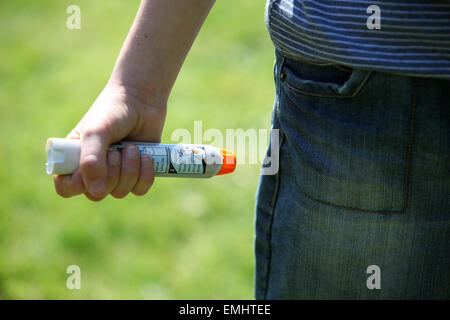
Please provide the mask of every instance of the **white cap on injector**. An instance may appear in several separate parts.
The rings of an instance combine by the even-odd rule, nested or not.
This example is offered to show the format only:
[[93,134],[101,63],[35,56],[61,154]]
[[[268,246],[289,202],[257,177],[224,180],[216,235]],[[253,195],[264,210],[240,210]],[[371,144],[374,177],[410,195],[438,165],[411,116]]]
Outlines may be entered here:
[[47,157],[46,170],[47,174],[53,174],[56,172],[59,174],[69,174],[74,172],[79,166],[80,153],[81,149],[80,140],[74,139],[53,138],[49,138],[46,145]]

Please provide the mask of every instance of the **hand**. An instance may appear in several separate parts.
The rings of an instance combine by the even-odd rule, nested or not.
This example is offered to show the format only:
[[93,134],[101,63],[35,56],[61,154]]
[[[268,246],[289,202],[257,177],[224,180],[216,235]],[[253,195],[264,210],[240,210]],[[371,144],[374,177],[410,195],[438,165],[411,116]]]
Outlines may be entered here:
[[89,200],[100,201],[109,194],[116,198],[124,198],[130,191],[136,195],[145,195],[153,183],[154,177],[152,158],[148,155],[140,155],[139,150],[135,145],[127,145],[122,152],[106,150],[111,143],[126,140],[159,142],[160,140],[166,113],[166,103],[159,101],[151,101],[140,98],[139,91],[119,85],[113,85],[109,84],[102,92],[88,111],[67,137],[71,139],[81,139],[81,145],[80,166],[72,175],[55,175],[54,180],[56,192],[63,197],[70,197],[84,193]]

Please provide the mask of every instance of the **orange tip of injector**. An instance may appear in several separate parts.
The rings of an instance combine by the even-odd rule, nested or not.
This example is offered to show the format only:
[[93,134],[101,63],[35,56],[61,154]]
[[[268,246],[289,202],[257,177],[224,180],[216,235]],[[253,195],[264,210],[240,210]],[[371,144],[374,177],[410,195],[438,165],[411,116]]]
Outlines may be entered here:
[[228,174],[234,171],[236,166],[236,157],[234,153],[230,151],[223,149],[218,148],[221,153],[223,158],[222,165],[221,169],[219,171],[216,175]]

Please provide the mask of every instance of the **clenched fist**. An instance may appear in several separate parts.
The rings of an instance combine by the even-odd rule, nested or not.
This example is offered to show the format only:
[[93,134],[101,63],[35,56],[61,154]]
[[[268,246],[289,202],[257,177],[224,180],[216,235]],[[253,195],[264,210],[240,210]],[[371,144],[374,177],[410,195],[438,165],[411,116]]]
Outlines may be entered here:
[[60,196],[67,197],[84,194],[93,201],[98,201],[110,194],[114,197],[121,198],[131,192],[137,195],[144,195],[152,185],[154,178],[152,157],[148,155],[140,155],[139,149],[134,145],[127,145],[122,152],[106,150],[110,144],[124,139],[139,141],[159,142],[160,140],[166,113],[166,104],[159,102],[150,103],[147,99],[141,99],[137,90],[117,85],[108,85],[101,93],[92,106],[66,138],[81,140],[80,166],[72,175],[54,175],[55,189]]

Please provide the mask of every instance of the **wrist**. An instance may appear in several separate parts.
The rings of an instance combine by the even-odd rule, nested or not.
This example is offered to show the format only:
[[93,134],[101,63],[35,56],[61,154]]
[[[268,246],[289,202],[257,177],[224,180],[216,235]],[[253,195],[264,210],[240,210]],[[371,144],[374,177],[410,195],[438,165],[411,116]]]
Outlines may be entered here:
[[159,90],[141,87],[134,84],[127,83],[112,76],[108,81],[103,91],[107,92],[111,92],[115,94],[123,96],[126,101],[133,100],[134,103],[138,102],[139,103],[146,107],[161,109],[165,110],[167,107],[168,94],[164,93]]

